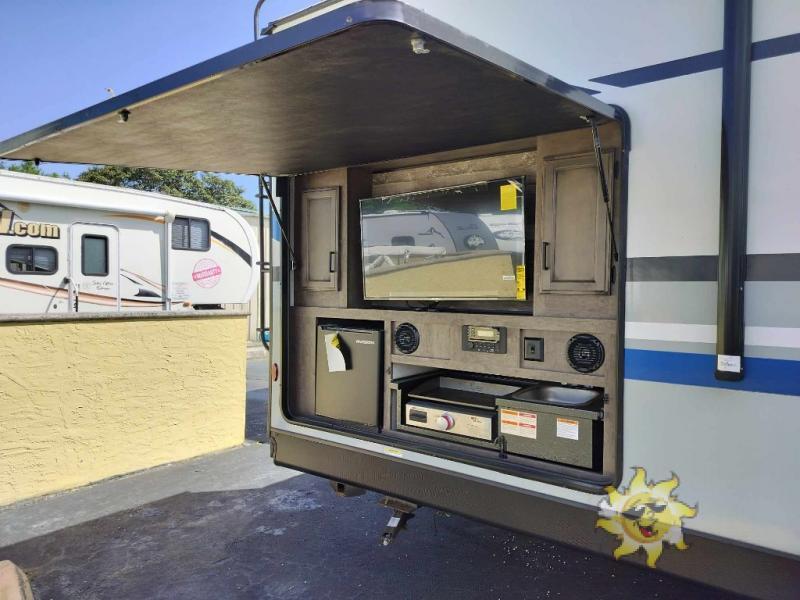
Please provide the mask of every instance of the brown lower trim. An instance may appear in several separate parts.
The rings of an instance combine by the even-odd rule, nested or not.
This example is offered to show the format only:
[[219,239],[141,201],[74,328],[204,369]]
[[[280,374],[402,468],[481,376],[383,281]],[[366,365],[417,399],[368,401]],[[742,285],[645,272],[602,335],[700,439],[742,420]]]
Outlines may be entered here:
[[[272,451],[277,464],[379,492],[431,507],[442,509],[510,529],[546,538],[610,557],[618,542],[612,536],[596,528],[597,512],[585,506],[484,482],[423,466],[413,465],[391,457],[364,452],[272,429]],[[762,598],[795,598],[800,585],[800,559],[685,530],[685,539],[690,548],[681,552],[667,545],[656,566],[660,571],[742,594]],[[642,552],[623,559],[644,566]]]

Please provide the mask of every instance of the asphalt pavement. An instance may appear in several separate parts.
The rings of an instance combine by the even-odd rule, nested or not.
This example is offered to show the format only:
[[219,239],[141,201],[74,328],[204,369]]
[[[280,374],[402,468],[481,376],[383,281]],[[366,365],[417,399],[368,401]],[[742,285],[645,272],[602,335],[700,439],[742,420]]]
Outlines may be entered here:
[[721,599],[734,597],[716,590],[533,537],[522,535],[423,507],[390,547],[383,547],[379,540],[390,513],[378,504],[379,496],[371,493],[353,498],[337,498],[324,480],[272,465],[264,438],[267,372],[265,361],[259,359],[248,364],[247,444],[240,448],[99,483],[89,487],[0,510],[0,559],[11,559],[29,574],[37,599],[53,599],[302,599],[551,598]]
[[266,358],[254,358],[247,361],[247,385],[245,439],[263,443],[267,443],[267,404],[269,377],[269,369]]

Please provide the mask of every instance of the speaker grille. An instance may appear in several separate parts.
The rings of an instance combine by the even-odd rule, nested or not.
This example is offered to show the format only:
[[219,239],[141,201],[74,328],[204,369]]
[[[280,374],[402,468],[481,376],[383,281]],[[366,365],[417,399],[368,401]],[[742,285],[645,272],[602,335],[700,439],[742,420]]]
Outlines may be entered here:
[[603,345],[599,339],[590,334],[579,334],[574,336],[569,340],[567,348],[567,358],[571,367],[579,372],[586,373],[594,372],[602,366],[605,356]]
[[399,351],[405,354],[410,354],[416,351],[419,345],[420,339],[419,333],[416,327],[409,323],[402,323],[396,327],[394,337],[395,344]]

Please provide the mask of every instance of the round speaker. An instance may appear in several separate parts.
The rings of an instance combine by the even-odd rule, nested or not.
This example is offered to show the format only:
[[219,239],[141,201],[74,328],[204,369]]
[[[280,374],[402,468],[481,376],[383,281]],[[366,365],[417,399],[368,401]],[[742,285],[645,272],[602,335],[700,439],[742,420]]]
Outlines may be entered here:
[[410,354],[414,352],[418,349],[420,338],[419,332],[415,326],[409,323],[402,323],[396,327],[394,335],[394,342],[399,351],[405,354]]
[[590,334],[579,334],[572,337],[569,341],[567,347],[567,359],[571,367],[579,372],[586,373],[594,372],[602,366],[605,356],[603,344],[598,338]]

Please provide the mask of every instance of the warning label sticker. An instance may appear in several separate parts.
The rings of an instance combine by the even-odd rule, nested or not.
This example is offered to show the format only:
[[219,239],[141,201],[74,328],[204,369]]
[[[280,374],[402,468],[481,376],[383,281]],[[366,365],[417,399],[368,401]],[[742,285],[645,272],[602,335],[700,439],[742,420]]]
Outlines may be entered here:
[[518,198],[517,189],[514,184],[505,184],[500,186],[500,207],[501,211],[516,210],[518,205]]
[[507,409],[500,409],[500,432],[503,434],[513,435],[535,439],[537,438],[537,413]]
[[556,418],[556,433],[557,437],[565,438],[575,440],[579,440],[579,421],[562,418]]
[[525,265],[518,265],[516,268],[516,281],[517,285],[516,300],[524,300],[526,297],[526,282]]

